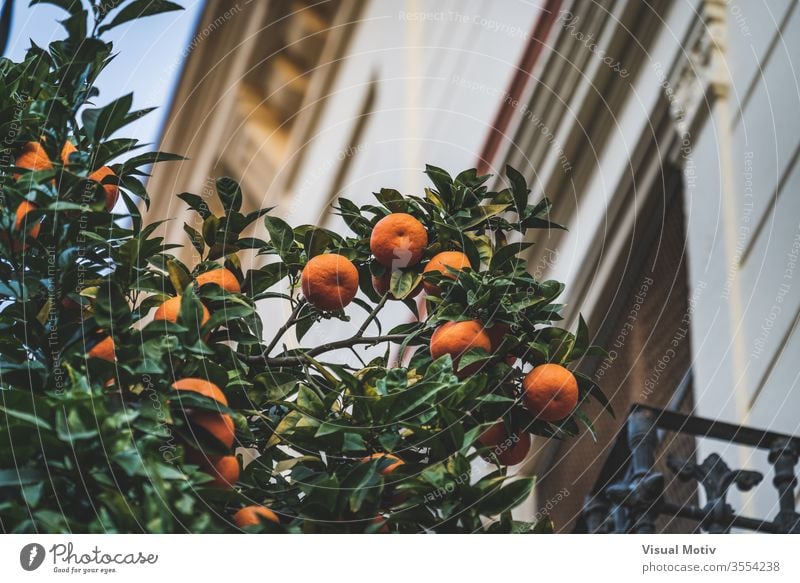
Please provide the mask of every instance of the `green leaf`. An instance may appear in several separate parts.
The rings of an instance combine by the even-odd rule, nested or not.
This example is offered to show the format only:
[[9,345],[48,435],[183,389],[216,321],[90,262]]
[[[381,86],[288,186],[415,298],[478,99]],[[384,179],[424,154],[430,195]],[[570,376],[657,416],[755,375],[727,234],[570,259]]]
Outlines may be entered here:
[[579,420],[586,428],[589,432],[595,444],[598,440],[597,433],[591,420],[585,412],[579,409],[573,412],[573,416]]
[[217,216],[209,214],[204,220],[202,228],[203,235],[206,245],[213,247],[217,241],[217,234],[220,224],[220,220]]
[[311,227],[306,231],[304,239],[304,244],[308,258],[312,258],[325,252],[333,241],[333,239],[330,233],[324,229],[317,227]]
[[238,183],[233,179],[227,176],[216,179],[216,184],[217,192],[223,207],[228,214],[232,211],[238,212],[240,210],[243,198],[241,189]]
[[280,256],[285,260],[292,249],[294,242],[294,233],[292,229],[286,222],[279,218],[271,216],[265,216],[264,219],[267,230],[270,236],[271,242]]
[[200,215],[204,220],[210,216],[211,212],[205,200],[201,197],[191,193],[185,192],[178,195],[177,197],[186,202],[189,207]]
[[[30,0],[29,6],[32,6],[40,4],[50,4],[61,8],[71,13],[73,13],[82,8],[81,0]],[[9,2],[7,3],[10,5],[13,3]]]
[[99,141],[111,135],[120,128],[126,125],[128,114],[132,105],[133,98],[133,94],[130,93],[122,97],[99,109],[85,109],[82,115],[85,131],[92,136],[94,140]]
[[39,470],[31,468],[18,468],[16,469],[0,469],[0,487],[21,486],[34,484],[44,479],[45,475]]
[[299,389],[297,400],[297,408],[310,415],[320,417],[323,415],[325,409],[324,404],[315,391],[306,385],[301,385]]
[[426,165],[425,173],[430,179],[432,181],[438,192],[439,198],[444,202],[446,209],[452,202],[453,197],[452,188],[453,180],[449,174],[443,169],[430,165]]
[[192,279],[186,267],[179,261],[174,259],[170,259],[166,262],[170,280],[177,293],[182,294],[187,287],[192,284]]
[[527,185],[524,177],[515,169],[508,164],[506,167],[506,174],[510,182],[514,200],[515,209],[520,215],[526,207],[530,190]]
[[172,11],[183,10],[183,7],[173,2],[165,0],[136,0],[120,11],[112,20],[109,24],[99,27],[98,32],[102,34],[115,27],[133,20],[166,12]]
[[348,499],[350,511],[356,513],[360,511],[366,499],[371,496],[375,501],[379,499],[382,488],[380,488],[381,482],[380,474],[377,469],[378,464],[374,463],[360,463],[342,480],[342,489],[351,493]]
[[468,229],[479,225],[490,218],[498,215],[508,210],[510,205],[504,204],[494,204],[490,205],[483,205],[473,208],[470,213],[470,219],[459,226],[463,229]]
[[99,327],[109,330],[116,330],[123,329],[131,322],[131,310],[127,299],[118,286],[113,284],[105,290],[99,290],[94,305],[94,317]]
[[395,270],[392,274],[390,280],[390,292],[392,296],[398,299],[404,299],[416,289],[420,284],[422,280],[422,275],[410,270]]
[[582,395],[586,394],[598,401],[611,416],[615,419],[615,412],[609,400],[598,385],[587,376],[578,372],[572,372],[578,382],[579,390]]
[[517,506],[527,498],[532,490],[535,480],[534,478],[522,478],[515,479],[506,485],[488,494],[479,504],[479,510],[483,515],[490,516],[498,515],[505,511]]
[[[47,421],[36,415],[8,408],[0,405],[0,411],[3,411],[8,417],[20,420],[43,429],[51,430],[52,426]],[[8,421],[5,424],[10,425]]]
[[407,209],[407,205],[404,198],[401,193],[394,189],[384,188],[374,194],[377,200],[392,212],[405,212]]
[[[494,271],[502,268],[507,263],[514,258],[517,258],[519,253],[532,246],[534,243],[524,242],[519,242],[506,245],[496,250],[490,264],[490,270]],[[520,257],[519,261],[523,261]]]

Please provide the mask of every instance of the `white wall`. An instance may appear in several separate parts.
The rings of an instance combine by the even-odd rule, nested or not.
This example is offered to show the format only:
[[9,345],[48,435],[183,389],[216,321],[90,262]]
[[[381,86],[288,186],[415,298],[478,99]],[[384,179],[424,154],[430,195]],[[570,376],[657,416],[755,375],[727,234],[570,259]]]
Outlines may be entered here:
[[[695,289],[705,284],[693,314],[695,394],[698,415],[790,434],[800,434],[800,393],[796,360],[800,343],[796,324],[800,307],[800,198],[800,170],[796,165],[800,133],[800,93],[796,63],[800,50],[800,12],[795,1],[728,2],[728,63],[732,89],[727,106],[719,103],[694,145],[693,154],[698,171],[695,195],[687,200],[690,285]],[[777,499],[765,453],[718,443],[700,442],[702,455],[717,450],[731,466],[762,470],[765,480],[752,495],[747,495],[743,513],[772,518],[777,511]],[[732,142],[726,142],[725,131],[732,131]],[[723,120],[731,125],[720,127]]]

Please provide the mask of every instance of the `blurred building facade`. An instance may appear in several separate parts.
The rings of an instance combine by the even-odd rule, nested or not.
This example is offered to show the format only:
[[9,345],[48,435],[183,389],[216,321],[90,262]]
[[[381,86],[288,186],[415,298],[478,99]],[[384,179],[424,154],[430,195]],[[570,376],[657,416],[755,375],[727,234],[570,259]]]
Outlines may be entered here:
[[[555,217],[572,227],[568,233],[554,233],[531,252],[531,265],[548,265],[547,275],[568,283],[568,303],[579,307],[610,356],[592,371],[623,415],[630,401],[694,412],[700,416],[797,435],[800,421],[798,374],[792,356],[798,354],[800,294],[794,279],[800,241],[799,154],[798,84],[791,57],[799,54],[800,11],[795,1],[761,2],[666,0],[649,3],[604,1],[548,3],[551,26],[541,55],[520,69],[513,99],[501,109],[481,160],[486,168],[498,168],[506,163],[525,168],[539,191],[555,199]],[[548,444],[529,468],[541,477],[539,504],[572,483],[577,494],[585,493],[608,446],[604,436],[597,445],[585,436],[576,443]],[[736,502],[745,514],[772,519],[779,510],[766,454],[698,439],[697,458],[716,450],[732,468],[758,469],[766,476],[761,485]],[[557,523],[568,529],[583,501],[576,495],[552,510]],[[621,422],[598,418],[600,434],[615,430]],[[666,443],[665,453],[686,450],[687,443]]]
[[[554,201],[554,219],[571,227],[569,232],[539,232],[529,258],[531,273],[567,282],[568,325],[574,327],[580,310],[610,357],[585,366],[615,403],[617,420],[592,411],[599,436],[596,444],[588,433],[575,441],[536,443],[519,471],[540,476],[535,499],[520,512],[523,520],[550,514],[559,532],[571,530],[630,403],[639,402],[797,435],[800,416],[798,373],[790,357],[800,349],[800,294],[794,279],[800,245],[798,80],[790,57],[800,54],[800,11],[795,0],[656,0],[646,3],[624,0],[542,0],[538,2],[372,1],[232,3],[210,0],[199,25],[165,128],[161,149],[188,154],[189,162],[160,167],[151,180],[152,218],[177,217],[167,228],[170,240],[182,238],[183,203],[168,193],[207,192],[212,178],[227,174],[241,179],[248,207],[274,206],[292,224],[316,223],[339,228],[329,204],[340,194],[363,203],[383,185],[408,193],[421,192],[425,162],[456,172],[474,166],[498,175],[507,163],[525,173],[536,199],[545,194]],[[716,451],[733,467],[757,469],[772,479],[765,454],[678,437],[664,444],[663,451],[689,457]],[[778,511],[773,489],[758,487],[741,500],[744,513],[770,519]],[[688,531],[694,525],[676,520],[659,525],[665,530]],[[671,481],[667,488],[686,499],[699,494]]]

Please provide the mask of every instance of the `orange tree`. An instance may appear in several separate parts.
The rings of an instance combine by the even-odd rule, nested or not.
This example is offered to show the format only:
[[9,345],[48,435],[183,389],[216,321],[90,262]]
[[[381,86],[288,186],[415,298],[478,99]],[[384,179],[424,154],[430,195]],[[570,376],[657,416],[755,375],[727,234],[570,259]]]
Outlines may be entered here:
[[[521,257],[529,229],[554,228],[547,199],[532,205],[523,176],[509,167],[507,188],[492,192],[474,169],[453,177],[433,166],[425,170],[433,186],[417,197],[382,188],[373,204],[360,206],[341,198],[336,209],[351,232],[348,236],[308,224],[293,228],[267,210],[245,210],[239,184],[227,177],[216,181],[219,215],[198,194],[179,194],[200,220],[184,226],[197,261],[189,266],[177,258],[179,245],[154,235],[159,223],[144,225],[135,200],[149,201],[143,177],[151,164],[180,158],[160,152],[137,153],[137,141],[113,136],[146,111],[133,111],[131,95],[96,108],[94,82],[113,54],[102,34],[123,22],[177,8],[171,2],[143,0],[117,3],[109,14],[97,1],[50,0],[68,11],[66,37],[44,49],[33,45],[22,62],[1,61],[0,125],[4,138],[0,224],[0,524],[4,532],[216,532],[234,530],[326,532],[526,532],[532,525],[512,521],[511,510],[530,494],[533,478],[508,476],[507,467],[525,459],[533,435],[560,440],[592,426],[582,407],[592,397],[609,407],[598,386],[565,365],[595,352],[582,319],[575,334],[558,327],[562,283],[536,280]],[[308,330],[329,320],[349,321],[360,314],[352,335],[314,346],[301,346]],[[383,331],[381,310],[404,304],[413,316],[409,322]],[[264,259],[244,273],[239,256],[246,252]],[[275,301],[291,305],[291,315],[280,324]],[[267,241],[247,230],[259,220],[266,224]],[[474,471],[479,455],[493,464]]]

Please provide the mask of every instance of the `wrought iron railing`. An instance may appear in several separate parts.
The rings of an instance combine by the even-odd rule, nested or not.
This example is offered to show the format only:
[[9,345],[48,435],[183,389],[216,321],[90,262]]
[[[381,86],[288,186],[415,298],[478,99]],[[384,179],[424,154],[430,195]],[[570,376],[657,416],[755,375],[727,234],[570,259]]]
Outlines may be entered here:
[[[698,524],[694,532],[729,533],[733,528],[772,533],[800,533],[800,515],[795,510],[796,467],[800,453],[800,438],[763,430],[739,426],[639,404],[634,404],[614,444],[591,493],[586,499],[581,519],[576,523],[575,532],[606,533],[656,533],[656,520],[661,516],[677,517],[691,520]],[[678,480],[696,483],[705,491],[706,503],[702,506],[685,501],[668,500],[665,491],[666,476],[655,468],[657,453],[665,435],[671,432],[702,438],[710,438],[769,451],[768,461],[774,467],[773,485],[777,491],[778,513],[771,521],[738,515],[726,498],[732,486],[748,492],[765,478],[760,472],[741,469],[732,470],[718,454],[711,454],[701,463],[669,457],[666,464]]]

